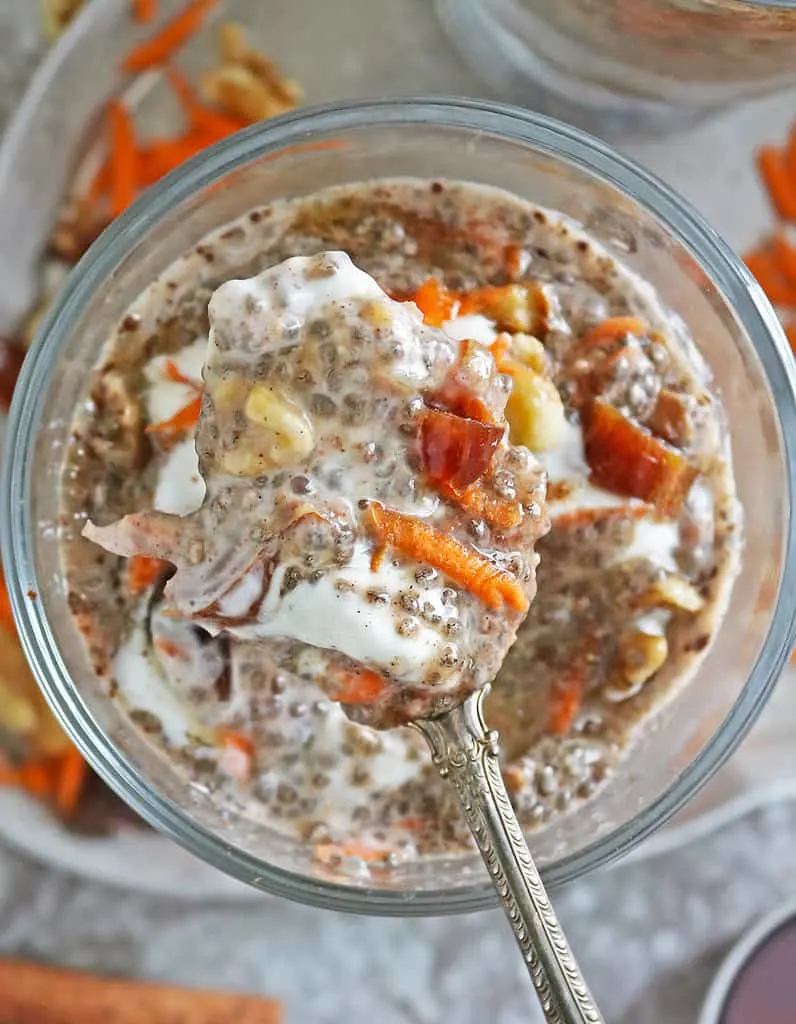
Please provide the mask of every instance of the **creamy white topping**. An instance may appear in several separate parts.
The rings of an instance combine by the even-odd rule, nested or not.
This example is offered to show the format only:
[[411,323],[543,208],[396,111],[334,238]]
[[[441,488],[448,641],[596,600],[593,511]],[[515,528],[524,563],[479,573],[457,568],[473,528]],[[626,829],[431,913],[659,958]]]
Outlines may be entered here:
[[680,542],[679,524],[675,521],[660,521],[644,518],[635,523],[633,538],[630,543],[621,553],[621,561],[637,558],[644,558],[660,568],[675,573],[678,567],[676,562],[675,555]]
[[[148,386],[145,392],[145,400],[149,421],[153,423],[161,422],[171,417],[196,397],[198,388],[202,387],[202,372],[207,351],[208,337],[201,336],[171,356],[157,356],[150,360],[144,371]],[[169,379],[166,373],[167,362],[173,363],[181,374],[196,386]]]
[[473,340],[482,345],[489,346],[496,340],[498,334],[493,321],[481,314],[469,314],[446,321],[443,325],[443,330],[456,341]]
[[197,510],[201,505],[205,495],[205,483],[199,472],[198,459],[193,438],[178,442],[169,453],[158,471],[153,504],[156,510],[183,516]]
[[[357,543],[350,562],[343,567],[326,573],[315,582],[303,581],[284,594],[280,593],[288,566],[283,563],[275,570],[255,623],[227,627],[231,634],[247,640],[278,638],[295,640],[317,648],[338,651],[361,663],[388,670],[394,677],[419,684],[431,665],[437,661],[442,648],[451,642],[417,616],[411,616],[414,628],[410,635],[403,635],[396,630],[397,614],[405,620],[411,617],[406,613],[397,613],[393,603],[370,599],[369,594],[386,594],[391,599],[403,592],[412,592],[445,620],[456,614],[442,600],[442,585],[418,591],[411,571],[385,560],[377,570],[371,568],[369,551],[363,543]],[[238,609],[250,606],[263,580],[250,579],[251,572],[226,599],[234,601],[233,615],[242,614]]]

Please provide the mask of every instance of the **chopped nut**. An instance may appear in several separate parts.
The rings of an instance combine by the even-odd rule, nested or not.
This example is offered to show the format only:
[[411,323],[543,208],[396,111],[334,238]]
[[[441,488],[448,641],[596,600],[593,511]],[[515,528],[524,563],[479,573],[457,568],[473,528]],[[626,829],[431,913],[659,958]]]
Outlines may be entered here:
[[42,11],[44,30],[49,39],[55,39],[63,30],[75,15],[85,0],[43,0]]
[[558,390],[553,382],[525,366],[518,366],[512,375],[513,389],[506,406],[506,417],[509,423],[511,442],[525,446],[534,452],[550,450],[558,444],[565,425],[564,409]]
[[633,626],[621,634],[618,645],[620,663],[624,679],[632,686],[642,686],[664,663],[668,655],[668,644],[665,636],[650,634],[637,627]]
[[666,576],[653,584],[646,597],[646,603],[652,606],[664,606],[690,612],[698,612],[704,606],[704,600],[695,587],[688,581],[682,577],[676,576]]
[[511,355],[524,365],[540,374],[546,374],[548,368],[546,351],[541,341],[532,335],[520,332],[513,335],[511,342]]
[[219,34],[219,49],[222,61],[219,67],[207,73],[202,80],[202,92],[206,100],[220,106],[226,113],[252,123],[291,110],[303,100],[303,92],[296,82],[283,76],[274,63],[248,45],[245,30],[239,24],[228,22],[221,26]]

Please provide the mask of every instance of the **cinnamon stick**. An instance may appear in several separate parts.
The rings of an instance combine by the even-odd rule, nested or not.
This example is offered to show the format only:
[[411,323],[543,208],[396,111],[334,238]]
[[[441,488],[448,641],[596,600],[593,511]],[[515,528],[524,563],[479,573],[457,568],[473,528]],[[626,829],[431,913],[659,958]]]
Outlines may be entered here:
[[68,970],[45,967],[17,961],[0,960],[0,1021],[4,1024],[142,1024],[280,1024],[283,1018],[280,1004],[272,999],[229,993],[187,989],[141,981],[108,979]]

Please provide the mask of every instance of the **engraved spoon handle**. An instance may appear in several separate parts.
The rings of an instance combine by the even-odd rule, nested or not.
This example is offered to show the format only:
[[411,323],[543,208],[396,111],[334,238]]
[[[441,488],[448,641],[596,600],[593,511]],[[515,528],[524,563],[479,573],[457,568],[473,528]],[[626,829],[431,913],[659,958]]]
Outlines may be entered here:
[[460,706],[436,718],[413,723],[430,744],[434,762],[443,777],[449,779],[455,787],[467,821],[501,900],[528,969],[548,1024],[605,1024],[582,976],[554,912],[512,807],[502,778],[498,757],[497,733],[488,731],[483,716],[482,706],[487,688],[473,694]]

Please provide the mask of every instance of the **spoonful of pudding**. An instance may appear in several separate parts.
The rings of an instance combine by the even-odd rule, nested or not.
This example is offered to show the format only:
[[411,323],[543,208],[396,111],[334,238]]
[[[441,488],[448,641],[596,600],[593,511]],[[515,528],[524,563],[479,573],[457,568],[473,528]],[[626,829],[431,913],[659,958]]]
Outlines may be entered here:
[[199,510],[183,517],[153,511],[135,513],[107,526],[86,525],[85,536],[117,555],[163,558],[176,568],[163,593],[171,615],[261,646],[282,669],[317,683],[355,719],[380,728],[412,723],[425,734],[440,772],[454,782],[480,851],[500,893],[549,1020],[601,1020],[563,938],[506,795],[497,760],[497,736],[487,732],[481,712],[483,696],[497,673],[535,594],[536,541],[547,532],[544,471],[529,450],[509,443],[505,411],[511,380],[499,372],[491,351],[475,341],[457,341],[426,323],[414,303],[394,301],[341,251],[316,256],[291,258],[251,279],[227,281],[209,303],[210,334],[204,369],[204,393],[196,443],[206,496]]

